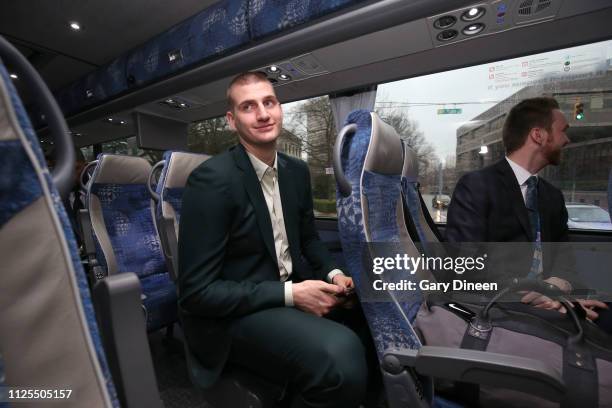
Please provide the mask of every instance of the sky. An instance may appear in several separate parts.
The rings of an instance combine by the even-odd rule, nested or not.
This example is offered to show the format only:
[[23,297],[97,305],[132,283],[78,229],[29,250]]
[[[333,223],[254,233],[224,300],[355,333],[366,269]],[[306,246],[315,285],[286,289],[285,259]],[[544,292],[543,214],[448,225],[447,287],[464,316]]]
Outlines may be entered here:
[[[454,155],[456,147],[456,129],[478,115],[519,90],[528,84],[536,84],[542,80],[553,76],[560,77],[567,75],[597,75],[598,70],[607,68],[607,61],[612,55],[612,40],[593,44],[486,64],[378,85],[376,107],[385,106],[379,102],[390,102],[415,104],[444,102],[446,104],[423,106],[411,106],[405,109],[411,119],[417,121],[426,138],[434,147],[439,158],[443,159],[448,155]],[[438,108],[462,108],[462,114],[437,114]],[[460,102],[476,102],[468,105],[452,105]]]
[[[449,156],[454,156],[456,151],[456,129],[525,86],[536,84],[555,78],[567,78],[570,74],[581,78],[602,75],[608,67],[608,61],[612,56],[612,40],[592,44],[470,67],[378,85],[376,104],[377,109],[392,105],[405,111],[410,119],[417,122],[426,139],[432,144],[439,159],[444,160]],[[286,120],[291,118],[290,111],[303,102],[299,101],[284,105]],[[438,109],[448,109],[459,108],[463,111],[459,114],[438,114]]]

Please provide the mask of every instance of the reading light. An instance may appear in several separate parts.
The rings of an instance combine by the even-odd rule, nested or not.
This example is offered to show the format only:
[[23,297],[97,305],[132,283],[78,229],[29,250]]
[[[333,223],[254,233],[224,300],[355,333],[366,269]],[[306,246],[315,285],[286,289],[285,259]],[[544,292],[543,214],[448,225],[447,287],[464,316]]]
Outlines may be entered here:
[[462,21],[474,21],[482,17],[485,13],[485,9],[481,7],[473,7],[464,12],[461,16]]
[[467,36],[469,36],[477,34],[481,32],[485,27],[485,25],[481,23],[477,23],[466,26],[462,31],[462,33]]
[[76,22],[71,22],[70,24],[70,28],[74,31],[79,31],[81,28],[80,24]]

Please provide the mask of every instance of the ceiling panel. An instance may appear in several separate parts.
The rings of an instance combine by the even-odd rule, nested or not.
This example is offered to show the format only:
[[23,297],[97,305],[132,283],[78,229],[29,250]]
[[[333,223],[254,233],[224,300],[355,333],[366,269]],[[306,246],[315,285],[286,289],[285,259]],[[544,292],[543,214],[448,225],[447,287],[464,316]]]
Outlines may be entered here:
[[[72,57],[96,65],[103,65],[119,55],[204,9],[215,2],[215,0],[183,0],[179,1],[157,0],[115,0],[97,1],[75,0],[3,0],[0,16],[0,34],[6,36],[9,40],[26,46]],[[68,26],[71,21],[78,21],[83,29],[79,32],[73,32]]]

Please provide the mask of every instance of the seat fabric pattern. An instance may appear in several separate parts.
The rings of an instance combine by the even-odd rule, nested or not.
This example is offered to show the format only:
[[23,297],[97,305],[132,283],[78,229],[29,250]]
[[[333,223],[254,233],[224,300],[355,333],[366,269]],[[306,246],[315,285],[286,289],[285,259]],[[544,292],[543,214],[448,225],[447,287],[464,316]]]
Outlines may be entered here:
[[[342,152],[342,168],[352,187],[351,195],[344,197],[338,193],[337,198],[339,233],[349,273],[354,279],[357,293],[362,300],[365,296],[365,287],[371,283],[365,281],[367,277],[362,265],[363,253],[367,243],[364,226],[363,208],[361,200],[361,193],[368,201],[368,216],[373,242],[399,243],[399,235],[396,218],[396,208],[400,195],[400,175],[382,175],[362,170],[370,142],[372,127],[372,118],[370,112],[363,110],[352,112],[347,119],[347,124],[354,123],[358,126],[357,131],[345,141]],[[387,298],[382,301],[362,301],[362,306],[380,360],[386,350],[392,349],[420,347],[421,343],[410,325],[410,319],[414,318],[420,303],[404,303],[396,301],[389,292],[381,292]]]
[[[421,342],[411,325],[422,302],[422,295],[417,290],[409,301],[396,299],[393,293],[385,291],[379,293],[384,299],[379,298],[375,301],[364,301],[365,285],[370,285],[368,275],[363,269],[363,252],[367,246],[367,256],[391,255],[401,251],[402,245],[397,216],[397,208],[401,206],[401,174],[387,175],[364,170],[364,164],[371,140],[373,120],[380,120],[368,111],[360,110],[349,114],[346,124],[355,123],[358,127],[354,135],[348,136],[342,149],[341,166],[352,187],[351,193],[347,198],[337,193],[337,205],[339,232],[348,269],[355,282],[355,286],[374,341],[379,360],[386,351],[410,348],[421,348]],[[390,277],[379,275],[384,281],[395,282],[404,279],[414,281],[415,276],[406,271],[391,271]],[[435,396],[431,405],[436,408],[461,408],[458,404]],[[366,238],[363,219],[367,219],[370,235],[370,242]],[[385,243],[382,249],[376,247],[376,243]],[[368,204],[363,206],[362,197]]]
[[[3,157],[0,161],[0,191],[6,194],[0,202],[0,227],[15,215],[39,197],[42,193],[38,180],[24,151],[19,140],[9,140],[5,141],[0,141],[0,148],[3,152]],[[19,174],[23,177],[14,177],[15,174]]]
[[157,330],[172,322],[176,321],[178,312],[177,305],[176,287],[170,278],[168,273],[159,273],[161,274],[150,275],[141,279],[141,283],[142,291],[145,296],[143,303],[147,311],[146,320],[147,330],[152,331]]
[[[117,265],[117,273],[130,272],[136,273],[142,286],[143,302],[147,316],[147,331],[153,331],[177,321],[177,299],[175,286],[169,277],[159,238],[151,212],[151,196],[145,184],[100,183],[95,181],[98,172],[95,172],[87,194],[97,197],[100,203],[104,223]],[[107,262],[98,239],[94,235],[98,262],[107,269]],[[100,155],[98,158],[100,166],[104,155]]]
[[[159,179],[156,190],[160,197],[160,201],[157,206],[156,211],[156,215],[160,220],[162,215],[175,219],[175,225],[179,226],[182,204],[182,198],[188,177],[194,168],[210,157],[208,155],[175,151],[166,151],[163,156],[164,164]],[[169,205],[173,211],[173,214],[165,214],[163,208],[164,204]],[[172,176],[173,182],[168,181]]]
[[[21,128],[33,152],[38,165],[42,169],[46,186],[51,195],[55,212],[58,216],[62,227],[62,234],[60,238],[66,241],[69,251],[84,315],[91,339],[112,406],[118,408],[119,403],[102,344],[91,298],[88,283],[78,253],[77,245],[71,225],[61,199],[51,179],[42,150],[25,109],[1,60],[0,61],[0,80],[4,83],[8,90],[11,102]],[[0,175],[0,211],[2,215],[0,222],[0,227],[19,211],[39,198],[43,193],[35,168],[20,141],[0,141],[0,167],[2,171]],[[5,202],[17,201],[18,205],[6,205]]]
[[[179,70],[185,67],[226,53],[249,41],[247,6],[247,0],[225,0],[217,3],[205,10],[152,39],[131,52],[127,60],[127,75],[134,80],[133,84],[140,85]],[[175,50],[180,50],[181,58],[170,63],[168,53]]]
[[361,2],[362,0],[294,0],[290,1],[282,0],[251,0],[249,3],[249,10],[252,39],[256,40],[316,19],[324,15],[331,13],[349,5]]
[[[72,115],[84,109],[158,80],[166,78],[173,74],[225,56],[253,42],[264,39],[285,30],[289,30],[365,0],[221,0],[137,47],[121,55],[110,63],[98,69],[54,93],[65,115]],[[170,61],[171,52],[177,57]],[[37,123],[37,127],[45,124]]]
[[149,192],[144,185],[134,184],[118,184],[94,183],[91,188],[91,193],[97,196],[101,203],[103,216],[107,231],[117,260],[118,272],[134,272],[141,278],[165,271],[165,265],[163,261],[159,240],[157,236],[151,213]]

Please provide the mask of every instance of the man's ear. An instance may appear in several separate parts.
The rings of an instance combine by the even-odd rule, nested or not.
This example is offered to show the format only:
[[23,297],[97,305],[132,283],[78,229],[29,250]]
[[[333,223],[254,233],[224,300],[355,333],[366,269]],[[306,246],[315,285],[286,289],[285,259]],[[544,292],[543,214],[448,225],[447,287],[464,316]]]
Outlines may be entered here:
[[227,111],[226,114],[226,119],[231,131],[236,131],[235,123],[234,118],[233,112],[229,111]]
[[536,144],[539,146],[543,144],[545,136],[544,131],[544,129],[537,127],[536,128],[532,128],[529,134],[529,138]]

